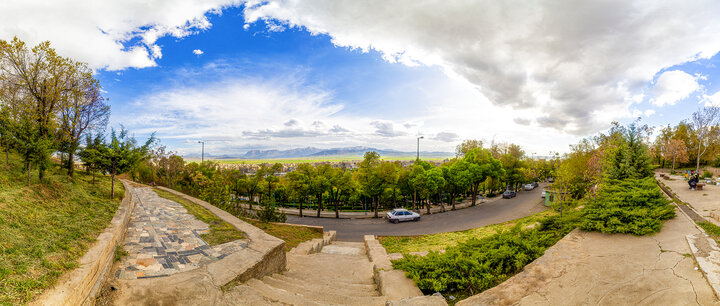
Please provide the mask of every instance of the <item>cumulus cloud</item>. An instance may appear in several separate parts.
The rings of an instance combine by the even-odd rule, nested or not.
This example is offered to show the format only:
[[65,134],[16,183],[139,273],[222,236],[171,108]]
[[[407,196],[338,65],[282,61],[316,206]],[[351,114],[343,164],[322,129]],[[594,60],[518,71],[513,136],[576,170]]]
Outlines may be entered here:
[[375,134],[380,136],[387,137],[394,137],[407,135],[407,132],[399,131],[395,130],[394,124],[392,122],[384,121],[374,121],[369,124],[375,128]]
[[199,49],[195,49],[191,52],[194,54],[199,56],[205,53],[201,50]]
[[654,97],[650,100],[655,106],[673,105],[678,101],[687,98],[692,93],[700,89],[700,86],[697,81],[697,78],[680,70],[664,71],[658,78],[652,90]]
[[329,131],[329,132],[338,134],[341,133],[345,133],[350,132],[349,130],[344,128],[339,125],[334,125]]
[[459,139],[459,135],[455,133],[449,132],[441,132],[436,134],[433,138],[435,140],[446,142],[454,142],[458,140]]
[[[720,30],[720,2],[709,0],[689,0],[680,5],[673,1],[653,1],[641,3],[620,0],[602,1],[543,0],[530,2],[482,0],[478,1],[382,1],[322,0],[318,1],[296,0],[248,1],[245,11],[246,22],[252,23],[258,20],[274,20],[272,31],[277,29],[278,22],[286,27],[302,27],[314,34],[328,34],[335,45],[368,51],[377,50],[389,62],[443,67],[447,74],[471,83],[496,105],[512,107],[516,110],[530,110],[538,114],[537,124],[578,135],[590,133],[606,126],[610,120],[631,116],[630,107],[641,92],[661,69],[701,58],[709,58],[720,50],[717,34]],[[670,98],[656,99],[655,103],[670,103]]]
[[294,126],[295,126],[299,124],[299,121],[295,119],[291,119],[289,120],[282,125],[289,127]]
[[711,95],[705,95],[704,94],[703,99],[705,106],[719,106],[720,108],[720,91],[717,92]]
[[180,38],[208,29],[211,25],[206,14],[220,13],[222,9],[240,4],[240,0],[187,0],[121,1],[69,0],[44,1],[40,0],[5,0],[0,6],[0,39],[12,39],[13,35],[33,45],[48,40],[59,53],[88,63],[94,68],[106,68],[112,70],[123,69],[129,67],[140,68],[154,66],[162,54],[161,46],[156,43],[159,38],[169,36]]

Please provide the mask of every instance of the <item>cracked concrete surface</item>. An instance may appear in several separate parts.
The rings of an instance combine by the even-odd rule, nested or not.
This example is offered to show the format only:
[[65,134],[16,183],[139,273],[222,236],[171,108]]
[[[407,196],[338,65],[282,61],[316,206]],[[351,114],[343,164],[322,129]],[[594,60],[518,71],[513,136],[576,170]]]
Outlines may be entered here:
[[547,250],[545,254],[526,267],[523,271],[496,287],[462,301],[456,305],[664,305],[709,305],[719,303],[702,273],[698,269],[684,236],[700,232],[687,217],[678,211],[677,217],[665,223],[661,232],[651,236],[638,237],[630,235],[610,235],[592,232],[574,231]]

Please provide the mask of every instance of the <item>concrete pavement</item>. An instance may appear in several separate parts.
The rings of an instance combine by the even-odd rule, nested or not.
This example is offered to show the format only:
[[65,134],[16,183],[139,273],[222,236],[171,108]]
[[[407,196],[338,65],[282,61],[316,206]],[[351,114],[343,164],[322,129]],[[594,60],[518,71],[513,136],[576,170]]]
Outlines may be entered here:
[[544,255],[525,267],[523,271],[497,286],[460,302],[456,305],[650,305],[712,305],[719,303],[702,273],[698,270],[685,236],[700,233],[689,218],[677,211],[678,217],[666,221],[661,232],[654,235],[640,237],[616,234],[612,235],[576,230],[546,251]]

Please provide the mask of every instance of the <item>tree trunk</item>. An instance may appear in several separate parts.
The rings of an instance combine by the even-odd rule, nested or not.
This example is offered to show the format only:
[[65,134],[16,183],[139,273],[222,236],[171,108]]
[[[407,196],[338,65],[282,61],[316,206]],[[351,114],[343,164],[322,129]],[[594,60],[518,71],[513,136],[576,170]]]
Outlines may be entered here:
[[438,192],[439,201],[441,206],[441,211],[444,212],[446,211],[441,192]]
[[700,141],[699,140],[698,148],[698,152],[696,166],[696,172],[700,172],[699,171],[700,156],[700,150],[702,146],[702,142]]
[[480,184],[473,184],[472,188],[471,186],[472,197],[471,206],[475,206],[476,204],[477,194],[477,190],[479,186],[478,185]]
[[38,178],[39,176],[39,181],[41,182],[43,181],[46,167],[46,163],[44,160],[40,160],[39,163],[39,173]]
[[30,176],[31,168],[31,164],[28,160],[27,165],[27,186],[30,186]]
[[322,207],[322,194],[316,196],[318,205],[317,210],[317,217],[319,218],[321,213]]
[[72,151],[68,154],[68,174],[71,178],[74,174],[74,155]]
[[451,193],[451,197],[450,201],[451,199],[452,210],[456,210],[455,203],[455,194],[453,193]]
[[299,201],[299,216],[302,217],[303,217],[303,202],[301,198]]
[[375,210],[374,215],[375,218],[378,218],[378,213],[379,199],[379,195],[378,197],[374,199],[375,204],[374,206]]
[[338,202],[340,202],[336,199],[337,200],[334,200],[335,211],[336,219],[339,219],[339,213]]
[[6,157],[6,164],[9,165],[9,142],[6,141],[5,153]]
[[417,209],[416,208],[417,198],[417,190],[414,190],[413,197],[413,210]]
[[674,154],[673,159],[671,172],[674,172],[676,157]]

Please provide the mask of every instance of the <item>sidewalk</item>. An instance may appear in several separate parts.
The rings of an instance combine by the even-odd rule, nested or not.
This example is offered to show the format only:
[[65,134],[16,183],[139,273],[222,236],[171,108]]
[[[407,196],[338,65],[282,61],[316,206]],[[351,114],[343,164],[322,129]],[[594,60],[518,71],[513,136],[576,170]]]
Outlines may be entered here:
[[456,305],[641,305],[712,305],[718,303],[712,289],[696,265],[685,235],[702,233],[687,216],[677,210],[677,218],[666,221],[661,232],[650,236],[613,235],[575,230],[545,252],[545,254],[527,266],[522,271],[498,286],[462,301]]
[[674,192],[680,199],[682,201],[689,204],[697,213],[708,221],[720,226],[720,186],[706,184],[703,188],[703,190],[693,190],[689,189],[688,182],[678,175],[670,175],[670,180],[666,180],[660,177],[656,173],[656,179],[664,184]]
[[[369,210],[366,212],[339,212],[339,218],[346,219],[355,219],[374,218],[374,212]],[[335,218],[335,212],[332,205],[325,205],[326,209],[321,211],[320,218]],[[288,215],[300,216],[298,208],[291,208],[279,207],[278,209]],[[317,217],[317,209],[309,209],[303,208],[303,217]],[[471,207],[471,200],[466,200],[455,205],[457,211],[458,210]],[[477,201],[476,206],[496,201],[502,198],[499,194],[498,196],[488,199],[481,203],[480,200]],[[431,209],[431,214],[441,213],[443,209],[439,206],[433,206]],[[422,215],[426,215],[428,209],[424,208],[415,211]],[[390,210],[378,212],[378,217],[383,217]],[[445,211],[451,211],[452,207],[451,205],[445,205]],[[242,208],[249,209],[249,204],[242,204]],[[256,209],[259,205],[254,203],[252,208]]]

